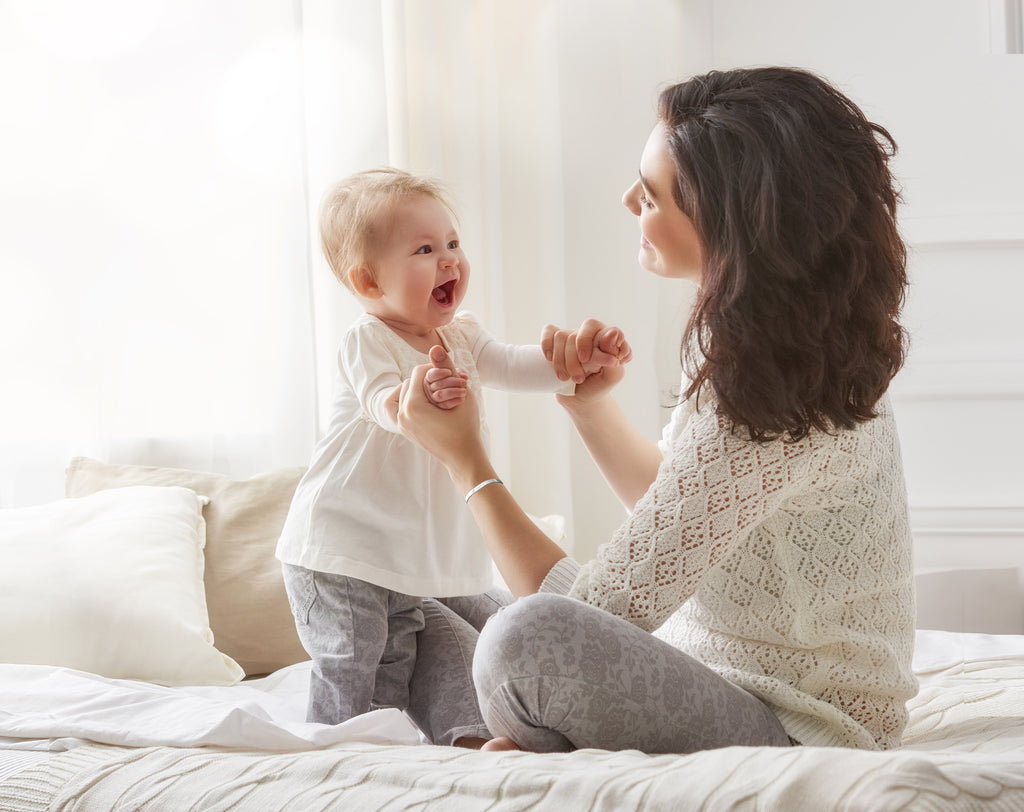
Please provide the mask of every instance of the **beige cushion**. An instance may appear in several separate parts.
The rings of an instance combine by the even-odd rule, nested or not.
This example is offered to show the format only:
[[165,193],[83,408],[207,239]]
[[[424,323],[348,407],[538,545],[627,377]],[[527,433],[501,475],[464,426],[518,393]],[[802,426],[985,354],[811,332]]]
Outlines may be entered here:
[[273,554],[293,493],[305,469],[299,467],[276,470],[240,482],[219,474],[177,469],[103,463],[89,458],[77,457],[72,460],[67,471],[66,496],[79,497],[106,489],[137,485],[173,485],[188,488],[210,499],[206,509],[205,585],[210,624],[216,648],[236,661],[248,675],[265,674],[308,658],[298,639],[283,584],[280,565]]
[[72,668],[112,678],[141,680],[169,686],[234,684],[244,676],[241,667],[213,645],[203,585],[204,499],[191,490],[178,487],[131,487],[25,508],[0,510],[0,650],[6,663]]

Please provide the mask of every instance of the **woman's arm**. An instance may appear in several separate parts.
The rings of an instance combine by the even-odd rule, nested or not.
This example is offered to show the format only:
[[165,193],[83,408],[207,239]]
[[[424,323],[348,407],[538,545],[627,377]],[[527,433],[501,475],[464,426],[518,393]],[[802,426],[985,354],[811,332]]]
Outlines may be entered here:
[[621,364],[597,366],[593,359],[595,352],[611,355],[622,354],[627,361],[632,354],[617,328],[609,327],[593,319],[584,322],[578,330],[562,330],[550,325],[545,327],[541,343],[545,356],[550,360],[558,376],[577,381],[575,397],[558,396],[557,400],[566,410],[585,446],[609,485],[627,509],[631,510],[655,480],[662,458],[658,445],[636,431],[611,396],[611,390],[625,375]]
[[[471,390],[460,407],[448,410],[438,409],[428,399],[424,390],[424,379],[430,367],[422,366],[416,368],[397,394],[396,412],[399,431],[445,465],[456,487],[463,493],[467,493],[478,484],[497,477],[480,437],[478,408]],[[503,485],[491,484],[476,492],[467,503],[482,533],[495,564],[513,593],[518,596],[535,593],[552,566],[565,555],[564,551],[544,534],[523,511]],[[434,347],[430,356],[436,366],[455,370],[443,348]]]
[[[504,485],[491,484],[476,492],[470,499],[468,505],[485,540],[493,560],[509,588],[516,597],[536,593],[551,569],[566,553],[542,531],[525,513]],[[464,481],[475,483],[465,488],[466,494],[474,485],[494,477],[493,468],[488,476],[484,470],[479,480],[471,478]]]
[[608,394],[594,400],[579,399],[578,391],[575,398],[558,396],[589,453],[610,487],[626,508],[631,511],[656,478],[662,458],[658,445],[635,430],[616,402]]

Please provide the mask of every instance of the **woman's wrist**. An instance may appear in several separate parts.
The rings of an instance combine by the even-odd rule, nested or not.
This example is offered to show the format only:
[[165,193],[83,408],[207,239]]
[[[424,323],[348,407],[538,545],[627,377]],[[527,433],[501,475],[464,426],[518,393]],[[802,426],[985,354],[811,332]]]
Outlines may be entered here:
[[481,483],[493,479],[500,479],[493,466],[485,455],[473,455],[473,457],[450,463],[447,467],[450,477],[458,490],[465,494]]
[[503,481],[499,478],[495,477],[491,477],[483,480],[479,483],[468,490],[465,495],[464,500],[467,504],[475,494],[486,487],[493,485],[504,485]]
[[556,400],[566,412],[574,424],[590,421],[606,409],[607,402],[611,400],[611,393],[607,392],[599,396],[581,397],[574,395],[556,395]]

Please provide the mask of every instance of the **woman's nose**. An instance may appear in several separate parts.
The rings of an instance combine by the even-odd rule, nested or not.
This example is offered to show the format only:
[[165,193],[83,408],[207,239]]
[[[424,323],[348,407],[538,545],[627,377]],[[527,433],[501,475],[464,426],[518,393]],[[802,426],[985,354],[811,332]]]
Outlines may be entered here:
[[629,211],[635,215],[639,215],[640,211],[637,196],[637,191],[640,184],[638,179],[624,192],[622,199],[622,203]]

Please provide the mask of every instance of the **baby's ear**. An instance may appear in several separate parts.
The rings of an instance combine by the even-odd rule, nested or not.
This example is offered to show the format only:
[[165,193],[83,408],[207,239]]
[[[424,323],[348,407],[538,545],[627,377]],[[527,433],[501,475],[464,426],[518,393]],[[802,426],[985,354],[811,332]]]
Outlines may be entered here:
[[349,268],[348,277],[353,290],[360,296],[370,299],[375,299],[380,297],[383,293],[371,269],[365,265],[360,265]]

